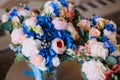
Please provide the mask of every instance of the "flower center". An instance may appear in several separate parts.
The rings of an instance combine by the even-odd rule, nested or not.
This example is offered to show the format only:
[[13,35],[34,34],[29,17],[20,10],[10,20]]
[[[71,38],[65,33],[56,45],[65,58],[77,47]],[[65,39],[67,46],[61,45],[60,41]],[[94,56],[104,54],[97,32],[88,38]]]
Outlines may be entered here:
[[62,42],[60,41],[58,41],[57,44],[58,47],[61,48],[62,48]]

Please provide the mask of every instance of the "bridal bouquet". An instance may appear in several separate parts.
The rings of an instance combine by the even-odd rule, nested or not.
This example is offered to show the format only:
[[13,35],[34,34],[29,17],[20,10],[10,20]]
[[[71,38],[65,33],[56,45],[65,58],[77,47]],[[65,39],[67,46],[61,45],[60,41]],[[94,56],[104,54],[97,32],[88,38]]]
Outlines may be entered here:
[[[27,5],[23,5],[21,4],[17,7],[12,8],[7,14],[3,15],[2,20],[1,28],[2,28],[10,32],[11,40],[11,44],[8,46],[15,52],[17,52],[15,60],[17,62],[24,60],[31,64],[34,72],[36,67],[38,69],[41,71],[50,71],[52,67],[58,67],[61,61],[67,61],[72,60],[75,58],[69,55],[74,55],[76,48],[76,41],[80,38],[79,35],[79,34],[76,28],[73,24],[73,19],[74,21],[76,17],[75,14],[74,4],[72,2],[65,0],[55,0],[53,1],[49,1],[45,3],[42,6],[39,11],[39,13],[37,13],[31,10],[30,9]],[[34,74],[38,77],[38,73]],[[42,79],[37,79],[36,77],[36,80],[40,80]]]
[[120,78],[120,47],[118,44],[117,46],[116,34],[116,30],[117,26],[116,25],[113,21],[109,20],[106,19],[99,16],[92,16],[92,17],[88,19],[88,18],[82,20],[81,19],[77,25],[82,28],[85,33],[84,35],[86,36],[88,40],[87,41],[85,44],[86,45],[80,45],[76,51],[78,59],[78,63],[81,64],[81,69],[82,75],[84,80],[119,80]]

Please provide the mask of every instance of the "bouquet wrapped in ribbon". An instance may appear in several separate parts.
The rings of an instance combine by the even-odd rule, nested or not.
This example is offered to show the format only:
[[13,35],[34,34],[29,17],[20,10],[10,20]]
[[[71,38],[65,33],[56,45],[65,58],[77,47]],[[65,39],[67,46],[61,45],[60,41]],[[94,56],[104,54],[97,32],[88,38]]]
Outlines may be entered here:
[[[31,10],[30,9],[27,5],[24,5],[20,4],[20,6],[12,8],[7,14],[3,15],[2,20],[1,28],[2,28],[10,32],[11,38],[11,44],[8,46],[15,52],[17,52],[15,60],[17,62],[24,60],[28,62],[31,68],[33,69],[34,73],[27,71],[25,72],[29,74],[30,75],[34,75],[36,78],[36,80],[57,80],[54,78],[48,78],[51,73],[54,74],[55,70],[53,69],[59,65],[61,61],[67,61],[72,60],[75,58],[74,57],[70,55],[74,55],[76,48],[76,43],[80,38],[79,34],[76,28],[74,25],[78,19],[76,18],[79,17],[74,15],[79,13],[78,12],[76,13],[74,6],[75,5],[71,2],[66,0],[55,0],[53,1],[49,1],[45,3],[42,6],[38,13],[35,12]],[[47,74],[48,75],[44,78],[43,74]]]
[[88,18],[82,20],[81,19],[77,25],[82,28],[85,33],[84,35],[86,36],[88,40],[87,40],[86,44],[82,45],[79,46],[77,50],[78,63],[81,64],[81,72],[84,80],[119,80],[120,78],[120,47],[117,43],[116,36],[116,30],[117,26],[116,25],[113,21],[109,20],[106,19],[99,16],[92,16],[92,17],[88,19]]

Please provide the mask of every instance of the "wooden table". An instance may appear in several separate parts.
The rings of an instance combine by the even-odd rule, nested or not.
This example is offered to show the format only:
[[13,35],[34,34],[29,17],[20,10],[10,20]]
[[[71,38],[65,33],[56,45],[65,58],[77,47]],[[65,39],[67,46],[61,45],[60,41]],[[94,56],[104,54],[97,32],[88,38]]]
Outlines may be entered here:
[[[71,61],[66,63],[65,62],[61,63],[61,64],[57,69],[57,79],[60,80],[82,80],[80,74],[80,66],[78,64],[77,65],[75,61]],[[7,76],[6,74],[6,79],[4,80],[34,80],[34,78],[29,76],[26,76],[26,75],[22,73],[24,69],[28,69],[26,70],[30,69],[27,64],[26,62],[21,62],[17,64],[13,64],[8,72]]]

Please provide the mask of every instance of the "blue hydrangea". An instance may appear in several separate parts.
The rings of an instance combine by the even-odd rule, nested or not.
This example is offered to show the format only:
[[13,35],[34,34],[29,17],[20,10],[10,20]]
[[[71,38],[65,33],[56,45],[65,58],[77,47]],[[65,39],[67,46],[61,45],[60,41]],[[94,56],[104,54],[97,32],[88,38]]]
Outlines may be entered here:
[[64,7],[68,7],[68,0],[58,0]]
[[109,54],[114,53],[112,52],[116,51],[116,48],[113,43],[109,41],[107,37],[105,37],[107,36],[103,37],[103,41],[105,48],[107,48],[109,52]]
[[17,8],[16,10],[15,8],[11,10],[8,17],[10,21],[11,20],[13,20],[11,19],[15,16],[19,16],[17,14]]
[[33,37],[34,38],[35,38],[37,34],[32,30],[29,29],[28,26],[26,26],[23,22],[22,27],[23,25],[23,30],[24,34],[27,34],[27,38]]
[[108,30],[109,31],[114,32],[115,30],[114,26],[111,24],[106,24],[104,29]]
[[94,16],[94,17],[89,20],[92,21],[92,22],[95,26],[97,23],[97,19],[102,17],[98,16]]
[[55,15],[56,16],[60,15],[59,14],[59,6],[55,3],[52,2],[50,5],[50,7],[51,5],[54,10],[53,12]]

